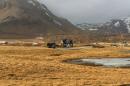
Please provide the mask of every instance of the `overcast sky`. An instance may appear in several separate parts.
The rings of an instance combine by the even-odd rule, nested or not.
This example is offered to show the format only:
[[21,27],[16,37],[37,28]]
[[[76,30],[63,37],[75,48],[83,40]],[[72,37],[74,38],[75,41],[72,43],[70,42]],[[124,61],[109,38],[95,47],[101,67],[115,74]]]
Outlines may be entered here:
[[130,16],[130,0],[41,0],[55,15],[66,18],[72,22],[73,23],[84,23],[82,22],[91,23],[99,23],[107,21],[112,18],[120,18]]

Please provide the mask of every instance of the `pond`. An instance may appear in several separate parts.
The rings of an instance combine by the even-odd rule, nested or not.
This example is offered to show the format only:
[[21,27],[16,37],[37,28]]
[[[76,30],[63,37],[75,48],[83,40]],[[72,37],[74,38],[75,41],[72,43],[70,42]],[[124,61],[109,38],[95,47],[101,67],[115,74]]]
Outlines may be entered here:
[[65,62],[73,64],[85,65],[92,66],[98,66],[109,67],[113,67],[126,68],[130,68],[130,58],[100,58],[98,59],[80,59],[66,60]]

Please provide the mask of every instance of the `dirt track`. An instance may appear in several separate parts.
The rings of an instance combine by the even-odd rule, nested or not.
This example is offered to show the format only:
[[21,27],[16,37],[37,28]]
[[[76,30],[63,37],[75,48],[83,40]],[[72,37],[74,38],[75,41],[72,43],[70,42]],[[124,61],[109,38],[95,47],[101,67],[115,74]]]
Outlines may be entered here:
[[66,59],[80,58],[85,57],[83,58],[92,57],[112,57],[129,57],[130,53],[128,52],[130,48],[115,48],[110,47],[98,49],[99,48],[90,48],[70,49],[49,49],[41,47],[32,47],[4,46],[0,46],[0,86],[115,86],[123,84],[130,84],[130,69],[112,68],[94,67],[88,66],[78,65],[63,63],[61,62]]

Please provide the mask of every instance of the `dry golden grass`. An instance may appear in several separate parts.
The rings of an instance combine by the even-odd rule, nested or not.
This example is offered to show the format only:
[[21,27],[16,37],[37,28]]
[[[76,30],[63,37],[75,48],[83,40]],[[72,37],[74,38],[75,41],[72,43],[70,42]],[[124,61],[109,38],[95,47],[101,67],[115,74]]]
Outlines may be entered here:
[[114,68],[110,68],[96,67],[79,65],[63,63],[62,61],[68,59],[81,58],[85,58],[92,57],[90,58],[97,57],[124,57],[128,57],[130,56],[130,52],[122,52],[130,50],[130,48],[125,48],[121,47],[117,48],[112,47],[100,48],[87,48],[67,49],[49,49],[41,47],[37,47],[9,46],[0,46],[0,86],[115,86],[123,84],[130,84],[130,69]]

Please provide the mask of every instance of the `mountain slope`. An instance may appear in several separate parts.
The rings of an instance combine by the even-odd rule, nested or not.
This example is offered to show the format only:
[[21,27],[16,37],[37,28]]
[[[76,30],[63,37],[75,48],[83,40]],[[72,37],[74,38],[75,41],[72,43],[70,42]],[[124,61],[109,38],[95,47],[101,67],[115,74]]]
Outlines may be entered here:
[[102,34],[106,34],[106,33],[111,35],[112,34],[126,34],[130,33],[130,18],[128,17],[129,18],[117,19],[113,19],[108,22],[106,22],[102,24],[86,24],[88,23],[80,24],[75,25],[83,30],[89,31],[94,32],[92,31]]
[[114,19],[110,20],[107,22],[100,24],[90,24],[86,23],[80,24],[75,25],[80,28],[81,28],[82,31],[85,32],[88,38],[95,41],[95,40],[97,41],[101,40],[99,41],[114,41],[119,40],[117,41],[126,40],[130,40],[130,17],[126,17],[128,18],[118,19]]
[[60,33],[62,34],[66,34],[66,33],[70,34],[74,34],[78,32],[78,31],[71,23],[66,20],[62,18],[60,18],[54,15],[48,10],[46,6],[40,3],[36,0],[0,0],[0,37],[3,38],[23,37],[24,38],[34,37],[43,35],[44,36],[48,34],[55,35]]

